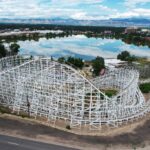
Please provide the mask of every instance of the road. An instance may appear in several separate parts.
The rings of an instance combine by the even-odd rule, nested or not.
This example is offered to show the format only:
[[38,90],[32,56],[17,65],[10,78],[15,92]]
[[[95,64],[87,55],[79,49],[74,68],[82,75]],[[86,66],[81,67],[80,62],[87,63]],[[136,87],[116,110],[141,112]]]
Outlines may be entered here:
[[2,135],[0,135],[0,150],[76,150],[78,149],[69,148],[61,146],[50,144],[48,144],[40,142],[33,141],[21,139],[13,137]]

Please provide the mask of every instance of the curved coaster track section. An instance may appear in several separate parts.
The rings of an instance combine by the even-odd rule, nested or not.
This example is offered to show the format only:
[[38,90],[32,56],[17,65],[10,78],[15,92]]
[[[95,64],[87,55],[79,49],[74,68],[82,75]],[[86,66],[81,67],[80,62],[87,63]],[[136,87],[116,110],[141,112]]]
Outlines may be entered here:
[[[76,70],[69,66],[65,64],[61,64],[48,58],[44,58],[36,57],[36,59],[30,59],[29,57],[21,56],[12,56],[10,57],[2,58],[0,61],[0,105],[6,106],[10,108],[15,112],[28,112],[29,110],[30,115],[35,117],[41,116],[54,123],[59,119],[63,120],[67,120],[72,128],[75,127],[80,128],[84,125],[88,125],[89,130],[96,130],[100,129],[104,125],[116,127],[131,120],[137,119],[142,117],[150,111],[150,105],[149,101],[146,102],[138,86],[139,77],[139,73],[134,69],[124,68],[116,69],[115,71],[109,72],[102,76],[89,80],[84,77]],[[109,98],[101,89],[111,89],[115,89],[118,91],[116,95]]]

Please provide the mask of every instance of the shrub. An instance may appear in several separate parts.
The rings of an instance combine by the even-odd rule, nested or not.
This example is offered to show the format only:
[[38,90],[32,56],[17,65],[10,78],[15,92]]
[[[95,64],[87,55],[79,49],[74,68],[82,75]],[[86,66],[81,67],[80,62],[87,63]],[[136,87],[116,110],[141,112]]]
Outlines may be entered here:
[[[105,96],[106,95],[109,97],[115,96],[118,92],[116,89],[100,89],[104,94],[105,92]],[[104,97],[101,93],[100,97],[101,95],[101,99],[104,99]]]
[[0,112],[2,113],[6,113],[10,114],[11,112],[11,111],[8,107],[0,106]]
[[140,84],[140,90],[144,93],[149,93],[150,91],[150,83],[142,83],[144,84]]
[[117,94],[117,90],[106,90],[105,93],[108,97],[111,97]]
[[21,116],[23,118],[29,118],[29,115],[27,113],[21,112],[20,112],[18,116]]
[[66,129],[71,130],[71,129],[70,125],[66,125]]

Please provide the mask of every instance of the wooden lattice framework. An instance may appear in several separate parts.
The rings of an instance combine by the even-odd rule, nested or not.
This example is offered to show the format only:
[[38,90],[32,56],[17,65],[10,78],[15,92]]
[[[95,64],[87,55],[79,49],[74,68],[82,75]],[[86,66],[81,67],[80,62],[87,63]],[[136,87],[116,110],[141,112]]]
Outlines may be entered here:
[[[69,122],[71,127],[76,127],[81,128],[81,126],[87,124],[90,130],[96,130],[101,129],[102,125],[112,126],[117,127],[125,122],[127,122],[130,120],[142,117],[150,110],[150,106],[149,102],[150,101],[146,102],[138,86],[139,74],[136,70],[127,68],[117,69],[114,71],[106,73],[104,76],[96,78],[89,80],[83,76],[76,70],[69,66],[65,64],[61,64],[57,62],[53,61],[49,58],[43,58],[37,57],[31,60],[30,57],[20,56],[13,56],[11,57],[7,57],[0,60],[0,104],[9,107],[14,111],[19,113],[23,111],[25,112],[29,112],[31,116],[35,117],[40,116],[46,118],[54,123],[59,119],[66,120]],[[103,93],[100,89],[104,89],[105,88],[109,88],[118,89],[118,94],[110,98]]]

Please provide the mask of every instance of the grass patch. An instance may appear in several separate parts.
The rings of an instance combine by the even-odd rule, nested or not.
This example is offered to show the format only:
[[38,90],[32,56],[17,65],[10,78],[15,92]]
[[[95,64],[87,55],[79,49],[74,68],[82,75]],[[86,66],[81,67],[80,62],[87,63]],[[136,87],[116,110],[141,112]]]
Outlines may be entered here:
[[105,93],[105,95],[107,95],[109,97],[115,96],[118,92],[117,90],[113,89],[106,89],[101,91]]
[[144,84],[140,84],[140,89],[142,92],[143,93],[149,93],[150,91],[150,83],[142,83]]
[[20,112],[19,115],[20,116],[23,118],[30,118],[30,116],[26,113],[24,112]]
[[7,107],[3,106],[0,105],[0,113],[5,114],[3,113],[11,114],[11,110]]
[[7,107],[0,105],[0,113],[5,114],[3,113],[8,114],[10,114],[22,117],[23,118],[30,118],[30,117],[26,112],[22,112],[20,111],[18,115],[16,112],[12,113],[12,110],[8,107]]
[[150,64],[150,63],[149,59],[148,61],[147,58],[140,58],[136,61],[142,65]]

